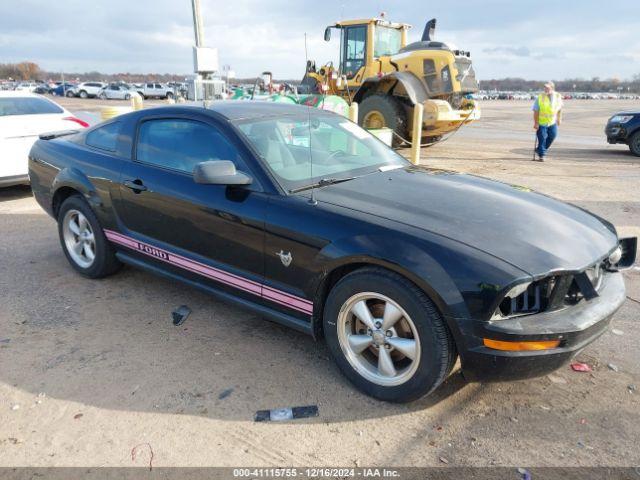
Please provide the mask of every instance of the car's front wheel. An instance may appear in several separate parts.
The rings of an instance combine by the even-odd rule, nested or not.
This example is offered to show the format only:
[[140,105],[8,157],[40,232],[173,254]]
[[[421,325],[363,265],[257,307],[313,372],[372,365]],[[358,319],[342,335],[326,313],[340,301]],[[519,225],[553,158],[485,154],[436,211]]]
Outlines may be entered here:
[[58,213],[58,228],[60,241],[66,257],[73,268],[81,274],[90,278],[101,278],[117,271],[121,266],[112,247],[107,240],[97,218],[85,200],[80,195],[72,195],[63,202]]
[[629,144],[629,148],[632,153],[637,156],[640,156],[640,131],[639,131],[632,135],[630,139]]
[[414,400],[431,392],[441,384],[451,371],[456,358],[455,346],[442,317],[433,303],[422,290],[398,274],[379,268],[366,268],[354,272],[341,279],[330,292],[325,305],[323,323],[325,337],[332,355],[339,368],[354,385],[366,394],[385,401],[406,402]]
[[87,92],[83,90],[84,91],[80,91],[79,94],[80,98],[84,99],[88,98],[88,94]]

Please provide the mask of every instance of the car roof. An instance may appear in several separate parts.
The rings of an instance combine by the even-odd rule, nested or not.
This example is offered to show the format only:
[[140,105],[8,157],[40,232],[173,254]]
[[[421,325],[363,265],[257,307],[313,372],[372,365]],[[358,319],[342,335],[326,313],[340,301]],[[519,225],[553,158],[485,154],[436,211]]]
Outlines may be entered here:
[[30,92],[24,91],[0,91],[0,97],[34,97],[39,98],[42,96]]
[[[247,119],[279,115],[296,115],[306,112],[310,109],[315,112],[322,111],[315,108],[295,104],[279,103],[267,101],[227,100],[229,101],[218,101],[210,103],[205,106],[206,109],[217,113],[231,120]],[[191,104],[203,107],[203,103]]]

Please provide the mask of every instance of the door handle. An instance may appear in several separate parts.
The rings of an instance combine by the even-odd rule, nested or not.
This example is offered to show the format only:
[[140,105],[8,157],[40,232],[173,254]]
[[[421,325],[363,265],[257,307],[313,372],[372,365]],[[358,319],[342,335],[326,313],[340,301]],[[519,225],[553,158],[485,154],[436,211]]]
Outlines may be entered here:
[[134,193],[139,193],[147,190],[147,188],[140,179],[135,179],[137,180],[126,180],[123,182],[124,186],[134,191]]

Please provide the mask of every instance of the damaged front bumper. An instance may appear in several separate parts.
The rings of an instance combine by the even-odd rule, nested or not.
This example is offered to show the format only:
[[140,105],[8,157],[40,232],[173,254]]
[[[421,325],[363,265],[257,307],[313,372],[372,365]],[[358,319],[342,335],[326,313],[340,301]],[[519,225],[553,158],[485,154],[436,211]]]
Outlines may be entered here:
[[608,144],[616,144],[621,143],[628,144],[628,133],[624,125],[619,123],[611,123],[606,125],[605,132]]
[[[566,363],[580,351],[606,331],[612,316],[622,305],[626,298],[624,281],[621,272],[611,272],[605,275],[597,297],[583,301],[576,305],[560,310],[489,322],[477,322],[474,331],[474,345],[461,354],[463,374],[469,381],[491,381],[514,380],[542,376],[557,369]],[[504,351],[486,347],[483,339],[488,339],[507,342],[532,342],[559,341],[558,346],[544,350],[522,351]]]

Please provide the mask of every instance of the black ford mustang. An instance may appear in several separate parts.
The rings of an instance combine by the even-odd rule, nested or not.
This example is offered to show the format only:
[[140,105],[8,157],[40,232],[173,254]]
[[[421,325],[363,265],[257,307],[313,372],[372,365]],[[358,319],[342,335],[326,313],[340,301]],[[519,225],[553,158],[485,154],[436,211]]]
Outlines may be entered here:
[[318,337],[324,336],[337,365],[354,384],[367,393],[383,400],[408,401],[433,391],[450,372],[459,354],[464,375],[473,380],[526,378],[553,371],[605,331],[611,317],[626,299],[621,269],[634,263],[637,239],[619,240],[613,225],[587,212],[525,189],[472,176],[413,166],[358,126],[334,114],[297,106],[254,102],[218,102],[213,107],[175,106],[132,112],[79,133],[43,135],[30,152],[30,178],[36,200],[58,223],[60,240],[67,259],[78,272],[92,278],[107,276],[126,263],[187,283],[253,309],[271,319]]

